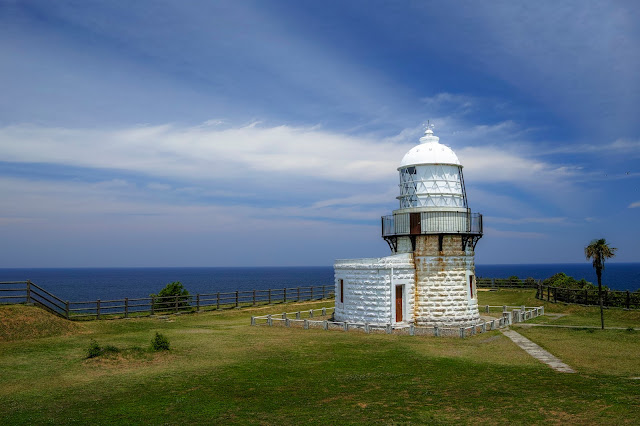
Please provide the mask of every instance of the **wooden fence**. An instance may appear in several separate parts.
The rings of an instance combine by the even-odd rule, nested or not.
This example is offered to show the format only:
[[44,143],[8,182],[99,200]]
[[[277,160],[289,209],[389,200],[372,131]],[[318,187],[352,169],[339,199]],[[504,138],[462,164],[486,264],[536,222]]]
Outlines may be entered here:
[[536,288],[540,285],[540,280],[536,280],[532,278],[523,279],[509,278],[501,279],[503,278],[488,278],[476,277],[476,283],[478,288],[517,288],[521,289],[528,288]]
[[[555,303],[559,302],[595,306],[599,305],[598,289],[573,289],[544,286],[541,284],[537,287],[536,298],[542,300]],[[619,307],[627,309],[640,309],[640,291],[632,292],[628,291],[603,290],[603,305],[609,307]]]
[[268,304],[318,300],[334,297],[333,286],[311,286],[275,289],[221,292],[183,296],[152,297],[86,301],[66,301],[61,299],[29,281],[15,281],[13,282],[0,282],[0,303],[32,303],[38,305],[55,314],[71,320],[83,319],[124,318],[136,316],[230,308],[236,308]]

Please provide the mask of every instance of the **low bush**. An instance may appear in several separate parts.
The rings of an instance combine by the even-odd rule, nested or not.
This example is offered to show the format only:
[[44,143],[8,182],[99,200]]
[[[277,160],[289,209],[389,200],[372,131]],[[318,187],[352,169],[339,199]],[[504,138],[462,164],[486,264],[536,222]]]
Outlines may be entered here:
[[[554,275],[546,279],[542,283],[543,285],[553,287],[573,289],[598,289],[593,283],[589,282],[584,279],[578,280],[561,272]],[[604,286],[603,285],[603,289],[608,290],[608,287]]]
[[102,349],[99,345],[97,341],[93,340],[92,339],[87,350],[87,354],[86,358],[94,358],[100,356],[102,353]]
[[150,294],[150,297],[155,298],[153,305],[154,310],[160,310],[158,311],[167,310],[178,309],[187,307],[189,303],[189,291],[184,288],[183,284],[179,281],[176,281],[169,283],[157,294]]
[[151,342],[151,346],[154,351],[169,350],[170,346],[169,344],[169,340],[164,335],[159,333],[160,332],[156,332],[155,337],[153,338]]

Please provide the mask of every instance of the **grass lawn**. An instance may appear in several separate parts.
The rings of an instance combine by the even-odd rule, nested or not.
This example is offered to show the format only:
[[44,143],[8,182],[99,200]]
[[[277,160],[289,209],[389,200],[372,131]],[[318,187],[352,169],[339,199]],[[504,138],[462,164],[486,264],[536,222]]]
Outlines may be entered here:
[[[98,321],[53,325],[44,332],[29,332],[29,322],[13,323],[5,335],[28,337],[0,338],[0,424],[62,423],[67,424],[172,424],[197,423],[287,424],[414,423],[443,424],[569,423],[636,424],[640,415],[640,384],[639,333],[622,330],[588,331],[550,328],[516,328],[520,333],[539,343],[577,369],[578,374],[558,373],[532,358],[497,331],[464,339],[354,333],[279,327],[249,327],[249,316],[283,312],[285,305],[153,318]],[[538,305],[528,291],[481,292],[480,304]],[[85,353],[92,339],[103,345],[115,345],[121,352],[86,360]],[[156,330],[167,336],[172,346],[169,352],[152,352],[147,349]],[[41,315],[39,308],[0,306],[0,320],[9,308],[25,319]],[[286,304],[286,311],[321,307],[332,302]],[[597,309],[583,317],[598,324]],[[634,317],[621,316],[619,323],[632,322]],[[554,304],[547,304],[546,310],[553,312]]]

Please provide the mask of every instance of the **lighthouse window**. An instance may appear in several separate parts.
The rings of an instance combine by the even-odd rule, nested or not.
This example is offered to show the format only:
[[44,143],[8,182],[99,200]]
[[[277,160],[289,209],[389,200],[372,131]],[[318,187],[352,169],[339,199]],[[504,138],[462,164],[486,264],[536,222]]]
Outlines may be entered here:
[[474,279],[474,275],[469,275],[469,279],[470,293],[470,297],[473,298],[474,296],[474,287],[473,283]]
[[343,279],[341,279],[339,280],[340,288],[340,303],[344,303],[344,299],[343,297],[344,291],[343,293],[344,287],[344,283]]
[[412,174],[416,174],[416,168],[414,167],[409,167],[405,170],[407,170],[407,173]]

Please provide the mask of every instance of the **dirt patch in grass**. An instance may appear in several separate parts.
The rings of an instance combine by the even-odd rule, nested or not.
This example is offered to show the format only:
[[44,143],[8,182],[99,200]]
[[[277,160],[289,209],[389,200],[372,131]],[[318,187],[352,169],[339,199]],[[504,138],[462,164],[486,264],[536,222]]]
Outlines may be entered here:
[[81,331],[80,325],[58,317],[40,308],[33,306],[15,305],[0,306],[0,341],[14,341],[72,334]]

